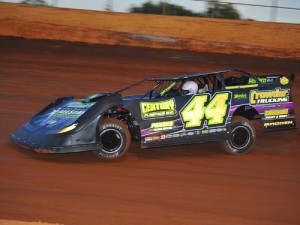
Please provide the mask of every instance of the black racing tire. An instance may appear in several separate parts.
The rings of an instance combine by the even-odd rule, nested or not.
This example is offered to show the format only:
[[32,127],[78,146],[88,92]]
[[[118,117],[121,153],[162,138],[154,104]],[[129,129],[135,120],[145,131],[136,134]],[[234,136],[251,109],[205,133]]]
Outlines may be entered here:
[[104,160],[113,160],[122,157],[127,151],[130,145],[131,141],[131,136],[126,125],[121,121],[115,118],[105,118],[100,122],[99,129],[99,142],[100,148],[93,152],[97,155],[96,156]]
[[231,123],[231,127],[232,129],[231,134],[232,134],[231,138],[224,141],[223,142],[223,147],[226,153],[232,154],[235,155],[239,155],[248,153],[252,148],[255,143],[256,139],[256,133],[255,128],[251,122],[247,119],[243,117],[239,116],[234,116]]

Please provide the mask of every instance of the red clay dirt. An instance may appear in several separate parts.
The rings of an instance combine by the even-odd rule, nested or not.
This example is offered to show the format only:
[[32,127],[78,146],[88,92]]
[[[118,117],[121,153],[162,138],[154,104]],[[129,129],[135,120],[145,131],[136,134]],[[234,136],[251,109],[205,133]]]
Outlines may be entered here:
[[52,100],[58,97],[72,95],[79,98],[98,92],[115,91],[145,77],[170,75],[185,72],[202,72],[238,68],[257,74],[266,74],[296,72],[296,79],[292,89],[296,108],[296,114],[300,117],[300,83],[298,77],[300,73],[300,62],[296,60],[286,60],[238,55],[229,55],[115,46],[91,45],[79,43],[55,42],[1,37],[0,42],[0,125],[0,220],[9,220],[29,222],[43,222],[61,224],[92,224],[121,225],[143,224],[147,225],[160,224],[200,224],[217,225],[221,224],[268,225],[300,224],[299,208],[300,204],[300,131],[296,130],[270,133],[263,133],[258,129],[257,142],[252,152],[242,156],[233,156],[224,154],[217,143],[196,144],[192,145],[141,150],[138,143],[133,143],[125,157],[114,162],[105,162],[95,158],[92,153],[62,154],[38,154],[18,147],[9,141],[7,136]]
[[0,3],[0,35],[36,39],[61,40],[75,42],[83,42],[87,43],[146,47],[162,49],[162,48],[171,49],[196,51],[201,52],[206,51],[231,54],[241,53],[250,55],[294,59],[300,59],[300,25],[296,24],[276,23],[252,21],[232,20],[161,15],[118,13],[48,7],[34,6],[27,4]]

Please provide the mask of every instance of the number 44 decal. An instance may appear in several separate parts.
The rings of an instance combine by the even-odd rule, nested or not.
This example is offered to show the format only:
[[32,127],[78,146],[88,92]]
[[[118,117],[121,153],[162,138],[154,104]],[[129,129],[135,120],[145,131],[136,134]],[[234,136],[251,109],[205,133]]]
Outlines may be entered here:
[[184,106],[180,113],[183,121],[185,124],[185,128],[202,127],[206,118],[208,126],[219,126],[225,124],[229,109],[230,108],[228,103],[231,99],[231,92],[222,92],[220,93],[216,93],[211,100],[209,94],[198,95],[194,96],[188,104]]

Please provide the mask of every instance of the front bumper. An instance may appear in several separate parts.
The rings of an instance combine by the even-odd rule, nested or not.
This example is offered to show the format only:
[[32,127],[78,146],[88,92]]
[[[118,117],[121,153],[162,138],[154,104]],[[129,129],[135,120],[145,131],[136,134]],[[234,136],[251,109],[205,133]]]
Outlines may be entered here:
[[96,138],[95,132],[96,128],[96,123],[92,123],[82,129],[82,130],[75,132],[72,131],[64,133],[58,133],[37,125],[33,125],[29,122],[20,127],[15,133],[10,134],[9,138],[15,143],[20,146],[24,148],[29,149],[41,153],[58,153],[79,152],[96,150],[100,148],[99,143]]
[[91,151],[96,150],[100,148],[100,144],[88,144],[74,145],[57,147],[47,146],[34,143],[27,140],[25,140],[19,137],[15,134],[10,134],[9,137],[14,143],[26,149],[34,151],[40,153],[65,153],[78,152]]

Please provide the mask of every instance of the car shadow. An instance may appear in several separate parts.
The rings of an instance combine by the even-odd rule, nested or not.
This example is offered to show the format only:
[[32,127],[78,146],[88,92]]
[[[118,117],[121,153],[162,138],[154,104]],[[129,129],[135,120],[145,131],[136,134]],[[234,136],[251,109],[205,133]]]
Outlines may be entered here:
[[41,161],[49,162],[76,163],[118,163],[123,162],[131,158],[142,159],[149,159],[147,160],[156,159],[176,158],[185,157],[207,157],[208,155],[219,154],[223,154],[221,149],[219,143],[215,142],[206,143],[164,147],[147,149],[141,149],[139,142],[132,142],[130,148],[125,156],[115,160],[110,160],[106,161],[99,158],[92,152],[66,153],[38,153],[31,150],[25,149],[11,142],[7,142],[7,146],[11,151],[15,151],[17,152],[26,158],[29,158]]
[[141,149],[140,147],[140,143],[134,142],[136,143],[132,143],[128,153],[130,153],[139,158],[149,159],[153,158],[154,159],[165,158],[196,157],[203,157],[214,154],[218,154],[223,153],[220,143],[216,142],[205,143],[197,144],[181,145],[164,147],[154,148]]

